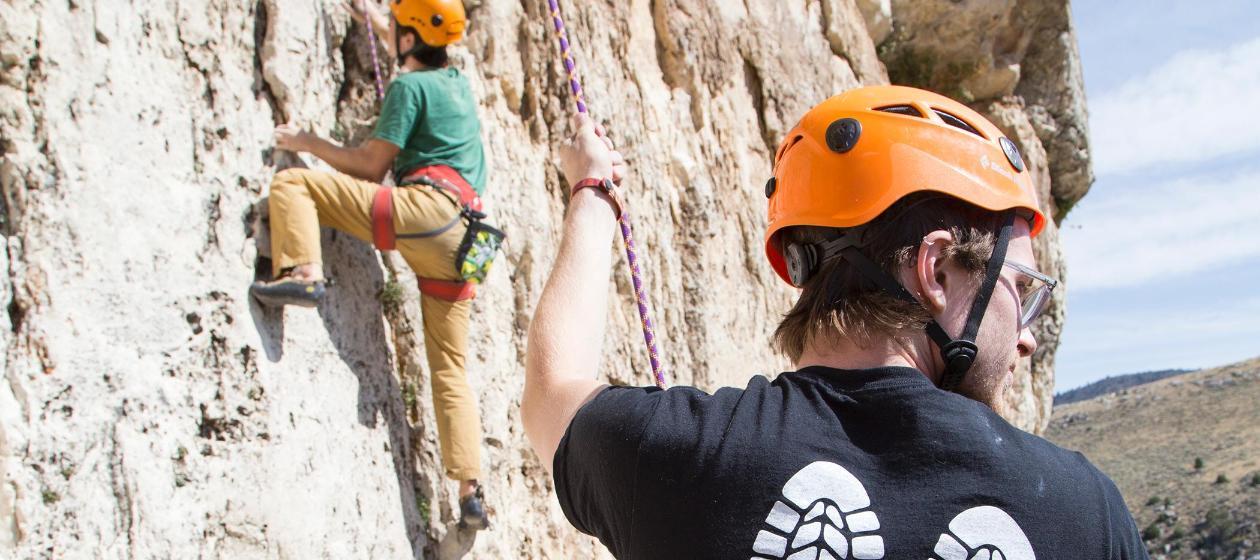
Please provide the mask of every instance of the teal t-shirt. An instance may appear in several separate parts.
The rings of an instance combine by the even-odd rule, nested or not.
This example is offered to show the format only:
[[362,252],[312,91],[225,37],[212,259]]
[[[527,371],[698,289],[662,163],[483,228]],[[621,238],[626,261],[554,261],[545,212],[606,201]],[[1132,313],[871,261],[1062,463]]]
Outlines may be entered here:
[[429,165],[446,165],[458,171],[479,194],[483,194],[485,183],[485,162],[475,101],[467,81],[454,67],[412,71],[401,74],[388,87],[373,137],[392,143],[400,148],[393,167],[396,178],[401,178],[410,170]]

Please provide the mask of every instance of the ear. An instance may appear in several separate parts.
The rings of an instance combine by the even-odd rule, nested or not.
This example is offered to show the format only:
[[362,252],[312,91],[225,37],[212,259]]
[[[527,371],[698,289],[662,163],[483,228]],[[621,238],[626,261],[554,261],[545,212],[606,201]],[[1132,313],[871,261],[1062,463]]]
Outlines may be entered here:
[[952,275],[952,271],[947,271],[943,256],[945,248],[954,243],[953,234],[943,230],[936,230],[925,236],[919,246],[914,264],[915,272],[914,278],[918,284],[918,296],[931,315],[938,316],[944,311],[947,299],[947,290],[955,279]]
[[408,32],[404,33],[400,30],[395,33],[401,33],[398,40],[399,48],[399,52],[408,52],[415,46],[416,34]]

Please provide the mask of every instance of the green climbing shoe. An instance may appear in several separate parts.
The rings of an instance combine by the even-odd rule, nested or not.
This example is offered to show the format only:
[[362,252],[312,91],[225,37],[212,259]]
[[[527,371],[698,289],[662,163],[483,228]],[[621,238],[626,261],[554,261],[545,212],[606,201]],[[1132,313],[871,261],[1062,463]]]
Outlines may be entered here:
[[325,294],[325,282],[321,281],[313,282],[306,282],[287,277],[270,282],[255,282],[250,288],[249,293],[261,303],[267,306],[276,306],[293,305],[305,307],[315,307]]

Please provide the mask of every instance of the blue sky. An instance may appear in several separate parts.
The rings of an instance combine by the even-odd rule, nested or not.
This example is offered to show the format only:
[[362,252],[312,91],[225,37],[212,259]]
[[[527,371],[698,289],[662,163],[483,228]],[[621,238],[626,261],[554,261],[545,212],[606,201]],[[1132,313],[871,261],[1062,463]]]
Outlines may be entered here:
[[1091,122],[1091,145],[1097,182],[1064,222],[1063,239],[1068,261],[1068,319],[1057,360],[1057,392],[1111,375],[1159,369],[1211,367],[1260,355],[1260,157],[1260,3],[1245,1],[1180,2],[1091,0],[1074,2],[1073,11],[1084,69]]

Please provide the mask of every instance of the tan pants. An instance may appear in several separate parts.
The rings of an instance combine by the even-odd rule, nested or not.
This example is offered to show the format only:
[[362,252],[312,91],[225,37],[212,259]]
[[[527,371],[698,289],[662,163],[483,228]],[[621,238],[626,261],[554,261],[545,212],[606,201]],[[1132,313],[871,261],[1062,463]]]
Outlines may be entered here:
[[[322,264],[319,227],[328,226],[368,242],[372,241],[371,206],[378,185],[342,174],[299,169],[287,169],[277,174],[271,184],[269,204],[273,267],[276,276],[284,269],[303,264]],[[478,407],[466,378],[465,363],[471,300],[452,302],[421,294],[423,327],[439,436],[446,476],[456,480],[470,480],[479,478],[481,428]],[[432,230],[448,223],[459,209],[450,198],[425,186],[397,188],[393,194],[395,232],[414,233]],[[458,280],[453,261],[466,228],[458,226],[436,237],[419,239],[397,239],[397,250],[415,273],[420,277],[444,280]]]

